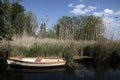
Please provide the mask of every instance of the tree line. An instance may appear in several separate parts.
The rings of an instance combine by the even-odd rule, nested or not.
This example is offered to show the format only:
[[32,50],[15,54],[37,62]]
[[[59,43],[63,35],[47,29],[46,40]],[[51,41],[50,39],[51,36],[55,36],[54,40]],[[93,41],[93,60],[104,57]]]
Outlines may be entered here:
[[20,4],[21,0],[12,0],[14,1],[10,0],[0,0],[0,36],[5,39],[7,40],[11,40],[12,38],[12,36],[17,35],[21,36],[23,33],[24,32],[28,33],[30,35],[35,35],[35,31],[38,25],[37,19],[36,18],[32,12],[31,11],[27,12],[25,12],[25,10],[24,6],[23,6]]
[[92,15],[88,16],[71,16],[73,17],[68,16],[64,16],[58,20],[58,22],[54,25],[52,29],[51,29],[46,33],[47,37],[51,37],[59,39],[66,39],[81,40],[95,40],[101,37],[104,38],[103,34],[104,32],[104,28],[103,21],[101,17],[97,17]]

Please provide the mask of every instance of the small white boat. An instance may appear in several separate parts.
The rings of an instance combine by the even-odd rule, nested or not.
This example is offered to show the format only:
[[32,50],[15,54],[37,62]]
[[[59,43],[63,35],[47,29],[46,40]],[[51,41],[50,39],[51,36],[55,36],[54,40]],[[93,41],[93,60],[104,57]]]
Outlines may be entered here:
[[11,57],[7,59],[8,66],[9,65],[15,65],[20,66],[33,67],[50,67],[63,66],[65,65],[66,61],[60,58],[61,59],[57,58],[21,58],[15,57]]

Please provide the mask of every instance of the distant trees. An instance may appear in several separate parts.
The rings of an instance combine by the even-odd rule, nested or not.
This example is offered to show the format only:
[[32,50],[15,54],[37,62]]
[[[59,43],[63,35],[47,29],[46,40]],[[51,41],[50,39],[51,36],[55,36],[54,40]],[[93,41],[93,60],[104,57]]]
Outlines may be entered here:
[[63,16],[63,17],[59,19],[57,24],[55,26],[55,31],[57,35],[58,38],[65,39],[73,39],[73,38],[74,34],[73,36],[74,32],[73,29],[74,31],[73,21],[72,23],[72,18],[67,16]]
[[40,33],[40,38],[45,38],[46,30],[46,24],[44,23],[42,23],[40,27],[40,31],[39,35]]
[[82,34],[81,37],[77,37],[77,39],[90,40],[95,40],[99,38],[99,37],[103,37],[103,35],[102,35],[104,32],[104,24],[103,26],[102,18],[93,16],[87,16],[83,18],[83,26],[80,30],[80,33],[78,34]]
[[32,36],[30,35],[35,35],[35,30],[38,26],[38,23],[36,18],[33,14],[32,12],[25,12],[24,5],[23,7],[20,3],[21,0],[15,0],[12,2],[11,0],[11,2],[8,0],[0,0],[0,37],[1,35],[4,39],[9,40],[11,39],[14,34],[22,36],[20,35],[24,34],[22,33],[25,32],[29,35]]
[[41,23],[42,22],[40,26],[40,30],[39,35],[40,38],[45,38],[47,34],[46,33],[46,25],[48,21],[49,17],[48,19],[48,15],[45,16],[45,17],[41,19]]
[[67,16],[64,16],[58,20],[57,24],[54,26],[53,31],[54,33],[55,31],[56,37],[56,38],[61,39],[67,39],[82,40],[95,40],[99,37],[103,37],[102,34],[104,32],[104,28],[102,20],[102,18],[98,17],[96,17],[91,15],[89,16],[75,16],[71,17]]
[[24,29],[25,33],[26,31],[29,36],[34,36],[37,28],[38,27],[38,23],[37,19],[31,11],[30,11],[26,13],[25,16]]

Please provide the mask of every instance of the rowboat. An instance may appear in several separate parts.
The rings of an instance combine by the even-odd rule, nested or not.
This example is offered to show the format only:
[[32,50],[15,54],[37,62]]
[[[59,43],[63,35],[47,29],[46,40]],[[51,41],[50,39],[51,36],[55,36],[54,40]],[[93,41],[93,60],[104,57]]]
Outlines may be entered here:
[[64,66],[66,62],[64,59],[60,58],[21,58],[15,57],[11,57],[7,59],[7,60],[8,65],[14,65],[19,66],[32,67],[53,67],[60,66]]

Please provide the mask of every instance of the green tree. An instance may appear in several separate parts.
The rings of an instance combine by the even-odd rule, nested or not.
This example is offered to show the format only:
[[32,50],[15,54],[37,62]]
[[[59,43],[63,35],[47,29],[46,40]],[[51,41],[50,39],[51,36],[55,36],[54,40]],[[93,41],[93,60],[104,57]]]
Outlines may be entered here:
[[0,0],[0,37],[1,35],[4,39],[9,40],[11,40],[12,34],[11,22],[10,11],[10,4],[9,0]]
[[44,23],[42,23],[40,27],[40,36],[41,38],[45,38],[46,30],[46,24]]
[[83,19],[84,21],[84,16],[74,16],[72,17],[73,29],[73,35],[75,40],[80,40],[81,39],[82,41],[82,35],[83,37],[82,33],[83,35],[82,30],[83,32],[82,28],[84,27],[83,23],[84,25]]
[[58,39],[60,38],[60,27],[57,23],[57,25],[55,25],[55,31],[57,32],[55,32]]
[[103,22],[102,23],[102,18],[93,16],[92,15],[90,16],[84,17],[83,22],[83,26],[81,30],[80,31],[80,35],[81,33],[83,37],[81,38],[84,40],[95,40],[99,38],[97,37],[100,37],[104,31]]
[[66,39],[72,39],[73,37],[73,25],[71,17],[65,16],[63,16],[63,17],[59,19],[57,25],[55,26],[56,28],[55,27],[57,36],[59,36],[59,38]]
[[[39,34],[40,38],[45,38],[46,36],[46,25],[48,21],[49,17],[48,19],[48,15],[45,16],[45,17],[41,19],[42,21],[40,28],[40,30]],[[48,34],[48,33],[47,32],[47,34]]]
[[37,20],[33,14],[34,13],[30,12],[25,13],[25,11],[24,6],[23,6],[20,4],[21,0],[15,0],[11,1],[7,0],[0,0],[0,37],[2,36],[4,38],[8,40],[12,39],[13,34],[20,35],[20,37],[23,33],[24,32],[25,32],[29,35],[35,35],[35,32],[38,25]]
[[30,11],[25,13],[24,5],[23,7],[20,3],[20,0],[17,0],[11,4],[11,14],[12,22],[11,20],[12,24],[12,27],[14,31],[14,33],[21,36],[25,31],[27,34],[27,35],[31,36],[35,35],[35,31],[38,26],[38,23],[36,18],[32,12]]
[[89,16],[75,16],[71,17],[67,16],[64,16],[58,20],[57,24],[53,27],[55,27],[54,29],[58,38],[64,39],[68,39],[81,40],[95,40],[99,37],[102,36],[103,38],[102,34],[104,31],[103,23],[102,22],[102,18],[98,17],[96,17],[91,15]]
[[58,38],[57,34],[56,34],[55,30],[51,29],[50,30],[46,32],[46,37],[49,38]]
[[31,36],[35,35],[35,32],[38,26],[38,22],[36,18],[32,12],[30,11],[26,13],[25,16],[25,22],[24,27],[25,33],[26,31],[28,35]]
[[13,29],[15,34],[20,34],[21,35],[24,27],[25,17],[24,11],[25,11],[24,7],[21,5],[19,0],[17,0],[11,3],[11,21],[12,27]]

